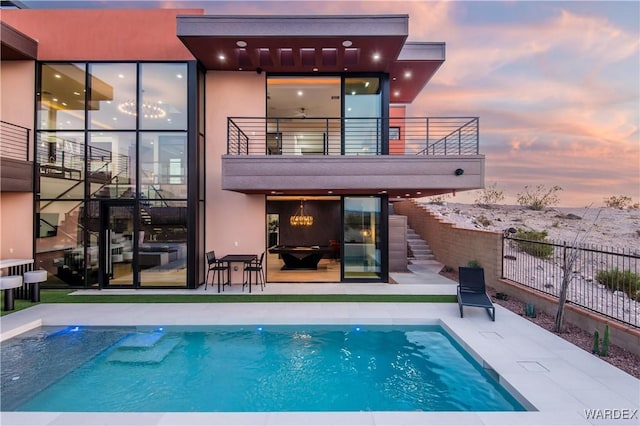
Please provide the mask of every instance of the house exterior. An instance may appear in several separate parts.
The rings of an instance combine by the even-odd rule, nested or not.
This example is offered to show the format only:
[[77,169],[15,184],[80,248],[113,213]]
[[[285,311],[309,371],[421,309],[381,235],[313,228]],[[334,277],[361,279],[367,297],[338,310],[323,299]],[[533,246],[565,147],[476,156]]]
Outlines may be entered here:
[[[481,188],[484,181],[484,156],[480,154],[477,117],[407,117],[406,110],[445,60],[445,43],[408,43],[408,15],[356,16],[211,16],[198,9],[4,10],[2,16],[2,104],[1,257],[34,257],[35,268],[46,269],[50,278],[42,287],[103,288],[198,288],[206,277],[205,253],[214,249],[217,254],[265,254],[266,281],[389,281],[389,203],[396,200]],[[232,265],[232,282],[242,281],[242,265]]]

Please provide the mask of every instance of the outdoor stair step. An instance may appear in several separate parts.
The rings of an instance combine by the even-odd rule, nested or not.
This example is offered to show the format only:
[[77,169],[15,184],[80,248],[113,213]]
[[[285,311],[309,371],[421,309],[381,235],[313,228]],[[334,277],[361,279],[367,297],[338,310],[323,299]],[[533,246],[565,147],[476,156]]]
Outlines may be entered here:
[[110,354],[107,360],[110,362],[119,363],[132,363],[155,364],[162,362],[180,342],[180,338],[175,337],[163,339],[158,343],[151,346],[139,346],[119,347]]

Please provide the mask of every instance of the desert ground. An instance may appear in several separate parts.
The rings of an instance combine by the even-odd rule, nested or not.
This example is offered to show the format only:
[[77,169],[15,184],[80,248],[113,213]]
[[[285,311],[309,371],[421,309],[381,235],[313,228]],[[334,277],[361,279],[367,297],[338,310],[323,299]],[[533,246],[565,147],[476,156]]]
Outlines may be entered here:
[[608,248],[630,249],[632,253],[640,253],[640,209],[588,208],[551,207],[543,210],[535,211],[521,206],[507,205],[495,205],[484,207],[468,204],[451,203],[431,204],[425,203],[429,209],[461,227],[502,231],[511,228],[541,231],[546,230],[550,241],[571,243],[576,241]]
[[[495,205],[484,207],[468,204],[453,203],[433,204],[424,203],[428,209],[460,227],[487,230],[504,231],[511,228],[540,231],[547,231],[549,240],[556,242],[578,243],[602,249],[622,250],[629,253],[640,254],[640,209],[591,208],[570,208],[554,207],[536,211],[519,206],[507,205]],[[640,357],[616,346],[611,346],[609,353],[604,360],[633,376],[640,379]],[[566,323],[565,330],[560,336],[587,351],[591,351],[593,334]],[[516,313],[523,315],[524,303],[514,299],[504,300],[495,299],[495,289],[487,289],[494,302]],[[536,318],[526,318],[551,332],[554,325],[554,317],[539,312]]]

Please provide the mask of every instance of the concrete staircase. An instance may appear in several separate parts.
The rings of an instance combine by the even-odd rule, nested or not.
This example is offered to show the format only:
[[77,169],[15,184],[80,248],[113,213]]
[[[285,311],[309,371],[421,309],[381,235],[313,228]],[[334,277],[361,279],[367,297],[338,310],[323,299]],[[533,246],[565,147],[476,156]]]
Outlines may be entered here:
[[435,257],[432,251],[427,242],[422,239],[411,227],[407,227],[407,241],[408,245],[411,250],[412,255],[409,259],[411,263],[419,263],[429,261],[434,261]]

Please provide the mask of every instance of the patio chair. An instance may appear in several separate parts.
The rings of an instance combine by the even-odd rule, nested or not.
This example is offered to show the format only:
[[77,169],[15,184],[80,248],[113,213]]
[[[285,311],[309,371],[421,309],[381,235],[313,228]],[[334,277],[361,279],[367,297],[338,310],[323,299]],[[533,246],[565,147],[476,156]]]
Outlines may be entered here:
[[265,285],[264,273],[263,268],[263,263],[265,252],[261,253],[260,257],[250,262],[245,263],[243,271],[243,277],[246,273],[246,277],[243,281],[243,289],[246,284],[250,285],[249,286],[249,292],[251,292],[252,276],[252,272],[255,276],[255,284],[260,283],[262,292]]
[[459,267],[459,284],[457,290],[457,297],[461,319],[463,316],[463,307],[465,306],[485,308],[491,319],[495,322],[495,308],[486,291],[484,276],[484,270],[481,268]]
[[[209,280],[209,273],[212,272],[215,278],[217,273],[218,292],[220,292],[221,276],[223,280],[225,271],[228,279],[230,267],[228,264],[221,261],[217,259],[214,250],[206,253],[208,268],[205,283],[205,289],[206,291]],[[230,285],[229,279],[222,282],[222,288],[224,291],[224,285]]]

